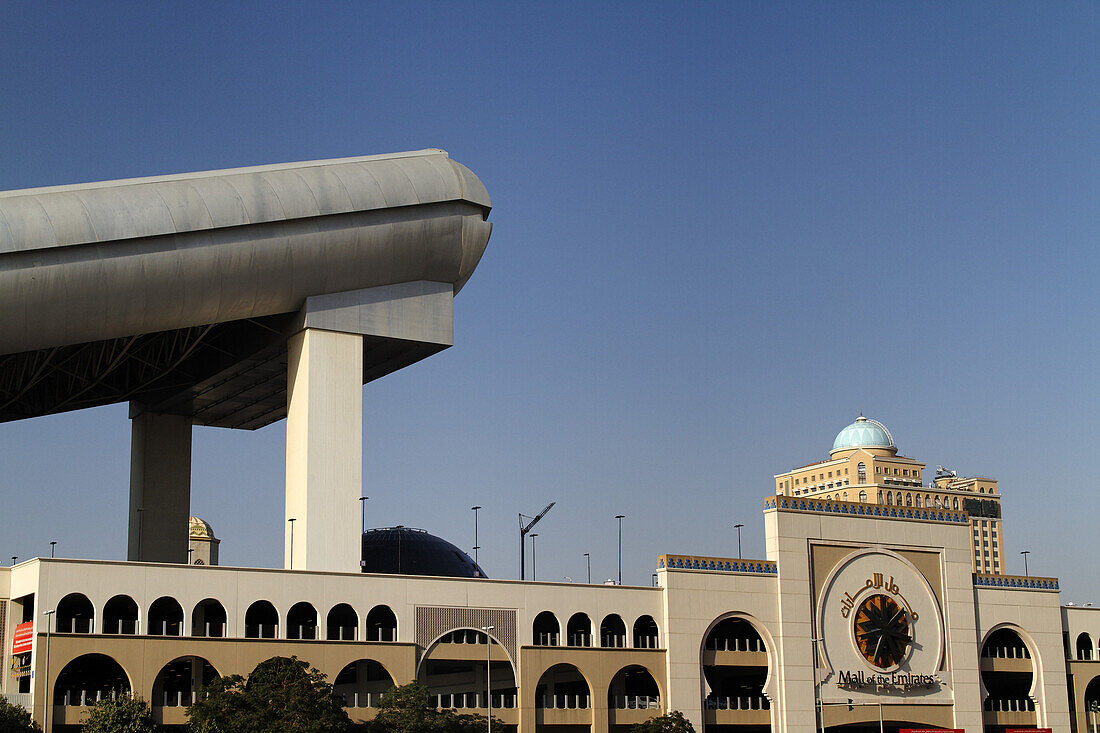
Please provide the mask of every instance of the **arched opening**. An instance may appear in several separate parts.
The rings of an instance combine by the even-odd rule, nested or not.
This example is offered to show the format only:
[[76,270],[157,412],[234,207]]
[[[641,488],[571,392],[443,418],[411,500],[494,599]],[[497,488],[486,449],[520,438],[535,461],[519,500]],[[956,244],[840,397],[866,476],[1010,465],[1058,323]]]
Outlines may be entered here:
[[728,617],[715,624],[704,641],[702,658],[705,693],[705,704],[708,724],[742,724],[747,721],[737,717],[738,713],[720,712],[731,711],[765,710],[771,707],[763,692],[768,674],[768,660],[765,643],[755,627],[746,618]]
[[397,620],[393,611],[387,605],[380,605],[373,608],[368,614],[366,621],[366,633],[368,641],[396,641],[397,633]]
[[908,507],[912,507],[913,505],[913,498],[911,493],[906,493],[905,497],[906,499],[906,506]]
[[344,602],[333,607],[329,612],[326,620],[327,640],[356,640],[358,636],[358,616],[352,607]]
[[227,615],[225,609],[218,600],[209,598],[201,601],[195,606],[192,616],[192,636],[203,637],[220,638],[226,636]]
[[317,611],[309,602],[299,602],[292,606],[288,613],[287,620],[287,639],[313,640],[317,639]]
[[[984,719],[987,726],[1003,725],[1007,722],[1017,722],[1020,713],[1034,713],[1035,708],[1030,696],[1033,680],[1034,662],[1025,643],[1017,631],[1009,628],[1000,628],[990,634],[983,645],[981,653],[981,679],[989,696],[984,701]],[[1022,664],[1017,660],[1031,660],[1030,664]]]
[[567,624],[567,646],[582,647],[587,647],[591,646],[592,625],[588,615],[582,612],[579,612],[572,615]]
[[889,505],[893,505],[893,496],[892,492],[887,492],[886,495],[886,503]]
[[250,605],[245,614],[245,638],[277,638],[279,620],[277,611],[271,603],[265,600],[259,600]]
[[868,502],[867,501],[868,496],[866,491],[860,491],[859,494],[859,502],[864,503]]
[[535,646],[557,646],[559,642],[560,626],[556,617],[551,611],[543,611],[538,614],[534,620],[533,625],[533,642]]
[[866,465],[864,462],[860,462],[857,466],[857,479],[860,484],[866,483]]
[[344,707],[359,708],[375,708],[382,694],[395,686],[392,677],[381,663],[368,659],[360,659],[346,665],[335,678],[334,691],[343,701]]
[[149,609],[146,633],[150,635],[177,636],[182,636],[182,631],[184,614],[181,605],[172,597],[162,597],[153,602]]
[[608,614],[601,623],[600,632],[601,646],[607,648],[624,648],[626,645],[626,629],[625,624],[621,617],[617,614]]
[[92,633],[94,621],[94,608],[90,600],[81,593],[71,593],[62,598],[57,604],[56,613],[56,624],[55,631],[61,633],[81,633],[88,634]]
[[535,705],[537,709],[549,710],[586,709],[591,707],[591,693],[587,681],[575,666],[563,663],[552,666],[541,675],[535,691]]
[[113,596],[105,605],[103,613],[103,623],[102,634],[134,635],[138,634],[138,617],[139,611],[137,603],[131,597],[124,595]]
[[[1092,716],[1093,716],[1092,709],[1100,710],[1100,674],[1091,680],[1085,688],[1084,697],[1084,710],[1090,725],[1093,723]],[[1086,728],[1090,733],[1095,733],[1096,727]],[[1100,722],[1100,712],[1096,712],[1096,719]]]
[[79,656],[68,663],[57,677],[53,695],[54,705],[77,706],[91,705],[99,699],[111,699],[130,692],[130,682],[123,668],[112,658],[104,654],[92,653]]
[[619,670],[613,678],[608,688],[608,708],[613,710],[618,709],[649,709],[656,710],[660,709],[660,698],[658,685],[649,670],[639,665],[631,665]]
[[427,651],[418,671],[417,681],[428,690],[430,702],[440,709],[486,709],[485,692],[491,682],[493,709],[516,707],[516,680],[511,662],[498,641],[487,636],[484,632],[471,629],[458,629],[442,636]]
[[651,616],[647,615],[643,615],[636,620],[633,627],[633,644],[634,648],[655,649],[659,647],[659,632],[657,624]]
[[915,497],[915,506],[918,508],[922,507],[922,499],[921,497],[918,493]]
[[216,670],[206,659],[196,656],[184,656],[176,659],[164,666],[159,672],[154,680],[151,705],[167,707],[183,707],[191,705],[196,699],[202,688],[216,680],[219,676]]
[[952,506],[953,510],[958,510],[959,508],[959,502],[958,497],[953,497]]
[[1091,638],[1088,633],[1082,633],[1077,637],[1076,644],[1076,660],[1091,660],[1093,657],[1093,646]]

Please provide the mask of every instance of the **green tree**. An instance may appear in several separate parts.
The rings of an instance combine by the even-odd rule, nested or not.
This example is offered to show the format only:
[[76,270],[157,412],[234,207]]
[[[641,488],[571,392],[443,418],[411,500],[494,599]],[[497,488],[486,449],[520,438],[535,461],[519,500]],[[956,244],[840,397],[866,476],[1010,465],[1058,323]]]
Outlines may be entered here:
[[631,733],[695,733],[692,725],[680,711],[672,711],[667,714],[633,725],[630,729]]
[[[415,682],[390,689],[380,698],[378,714],[365,728],[370,733],[481,733],[488,728],[486,717],[481,715],[457,714],[451,710],[438,710],[430,705],[427,688]],[[492,728],[494,732],[503,732],[503,724],[493,717]]]
[[121,695],[115,699],[102,699],[91,706],[82,729],[83,733],[155,733],[156,728],[149,705],[144,700],[126,695]]
[[0,733],[30,733],[42,730],[40,726],[33,721],[29,713],[22,707],[10,703],[0,696]]
[[246,680],[238,675],[221,678],[204,688],[199,700],[188,709],[190,728],[194,733],[273,733],[287,731],[299,733],[341,733],[350,730],[350,720],[323,674],[297,658],[275,657],[259,664]]

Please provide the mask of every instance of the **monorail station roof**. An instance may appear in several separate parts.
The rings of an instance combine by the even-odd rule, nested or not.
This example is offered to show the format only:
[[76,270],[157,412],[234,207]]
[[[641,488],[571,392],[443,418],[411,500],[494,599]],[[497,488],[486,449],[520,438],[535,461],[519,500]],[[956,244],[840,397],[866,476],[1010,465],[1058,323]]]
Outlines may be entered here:
[[[384,320],[402,316],[391,304],[414,299],[437,284],[457,294],[477,266],[490,234],[488,193],[476,176],[439,149],[0,192],[0,422],[125,401],[157,413],[186,416],[193,424],[255,429],[286,416],[287,337],[302,328],[302,310],[308,298],[328,298],[327,306],[371,306],[370,302],[341,303],[341,295],[380,287],[407,286],[388,294]],[[451,337],[449,320],[435,339],[410,339],[364,330],[363,382],[368,382],[449,346]]]

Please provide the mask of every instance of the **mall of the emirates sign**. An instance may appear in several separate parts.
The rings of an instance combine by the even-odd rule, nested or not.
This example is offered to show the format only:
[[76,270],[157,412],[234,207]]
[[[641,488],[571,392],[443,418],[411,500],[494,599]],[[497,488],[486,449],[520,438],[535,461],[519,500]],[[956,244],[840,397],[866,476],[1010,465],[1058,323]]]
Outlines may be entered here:
[[839,562],[825,580],[818,600],[817,635],[819,640],[821,693],[823,699],[903,697],[909,702],[940,702],[950,693],[944,682],[944,625],[936,594],[928,579],[908,558],[894,551],[877,549],[855,549]]

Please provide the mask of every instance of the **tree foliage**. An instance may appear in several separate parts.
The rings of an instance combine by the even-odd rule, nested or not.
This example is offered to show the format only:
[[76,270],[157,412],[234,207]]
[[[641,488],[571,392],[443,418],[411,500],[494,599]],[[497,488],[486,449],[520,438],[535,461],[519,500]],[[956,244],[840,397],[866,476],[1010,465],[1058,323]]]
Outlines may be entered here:
[[30,733],[40,731],[39,725],[32,720],[31,716],[23,707],[12,704],[0,696],[0,733]]
[[149,705],[144,700],[127,695],[122,695],[114,699],[102,699],[90,707],[82,729],[83,733],[155,733],[156,728]]
[[633,725],[630,729],[631,733],[695,733],[692,725],[680,711],[672,711],[664,715]]
[[[393,688],[380,698],[378,714],[365,728],[370,733],[480,733],[487,730],[488,725],[485,715],[456,714],[453,710],[437,710],[429,704],[428,689],[417,683],[411,683]],[[503,733],[503,725],[497,718],[492,719],[492,730],[496,733]]]
[[335,733],[350,730],[350,720],[323,674],[297,658],[275,657],[259,664],[247,679],[237,675],[220,678],[204,688],[199,700],[189,708],[190,729],[195,733],[274,733],[278,731],[294,731],[298,733]]

